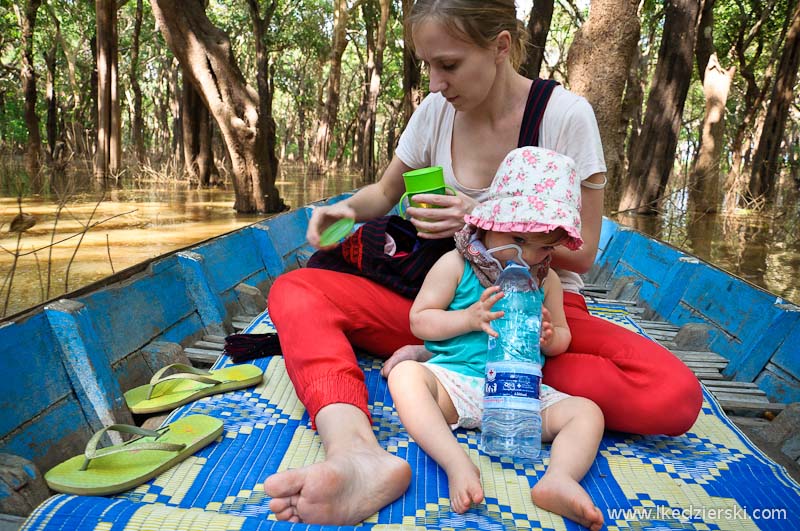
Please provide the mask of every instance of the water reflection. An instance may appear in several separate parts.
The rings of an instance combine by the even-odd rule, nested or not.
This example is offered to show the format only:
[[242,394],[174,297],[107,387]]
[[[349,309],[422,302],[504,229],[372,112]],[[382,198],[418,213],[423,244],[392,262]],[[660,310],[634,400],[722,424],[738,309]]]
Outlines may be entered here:
[[[59,190],[72,189],[59,213],[59,195],[53,191],[47,196],[25,197],[22,210],[35,217],[36,224],[20,237],[19,258],[6,314],[12,314],[100,279],[110,274],[154,257],[239,228],[259,220],[260,216],[237,215],[232,208],[234,197],[232,189],[197,190],[184,184],[135,181],[102,192],[91,180],[56,183]],[[617,220],[642,232],[670,243],[793,302],[800,302],[800,288],[795,280],[800,272],[800,215],[797,210],[774,216],[692,215],[678,205],[658,217],[618,216]],[[277,185],[285,201],[293,208],[364,185],[357,175],[345,174],[311,178],[299,167],[284,165]],[[8,232],[10,222],[19,213],[14,193],[0,188],[0,245],[5,251],[0,254],[0,312],[3,306],[18,235]],[[79,235],[87,224],[97,224],[80,239]]]
[[796,281],[800,272],[800,238],[798,234],[798,212],[792,212],[777,216],[763,215],[745,215],[703,214],[688,212],[668,212],[661,216],[638,216],[620,215],[615,218],[620,223],[667,242],[737,276],[795,303],[800,302],[800,288]]
[[[21,235],[17,248],[17,234],[9,232],[9,223],[19,212],[16,198],[7,189],[0,199],[0,244],[5,252],[0,253],[0,276],[3,280],[0,301],[0,314],[6,302],[7,284],[12,281],[12,289],[5,315],[10,315],[78,288],[148,259],[245,226],[264,218],[258,215],[241,215],[233,211],[234,194],[232,189],[195,189],[184,184],[149,182],[124,183],[119,187],[104,191],[95,186],[92,179],[72,181],[63,187],[78,191],[23,198],[22,211],[35,217],[36,224]],[[293,208],[358,187],[363,184],[357,176],[345,174],[313,178],[307,177],[301,168],[283,167],[281,179],[276,184],[284,200]],[[13,279],[9,276],[15,253],[19,254]],[[80,236],[88,224],[92,228]]]

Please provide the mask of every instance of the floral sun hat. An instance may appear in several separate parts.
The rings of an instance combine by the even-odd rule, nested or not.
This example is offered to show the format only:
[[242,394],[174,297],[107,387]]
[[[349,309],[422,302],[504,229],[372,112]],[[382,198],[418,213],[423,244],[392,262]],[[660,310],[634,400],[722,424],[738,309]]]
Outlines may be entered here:
[[472,213],[465,216],[466,223],[485,230],[500,232],[548,232],[562,227],[569,235],[563,245],[573,250],[579,249],[583,242],[580,233],[581,226],[580,213],[581,201],[580,184],[573,159],[547,149],[527,146],[515,149],[508,154],[500,165],[492,182],[487,200],[476,206]]

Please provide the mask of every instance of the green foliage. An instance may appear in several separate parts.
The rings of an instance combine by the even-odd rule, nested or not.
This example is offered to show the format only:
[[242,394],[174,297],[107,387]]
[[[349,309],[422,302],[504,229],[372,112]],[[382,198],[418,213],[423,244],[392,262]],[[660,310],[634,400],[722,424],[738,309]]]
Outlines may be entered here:
[[[297,153],[301,137],[308,143],[326,96],[333,15],[333,0],[256,0],[259,18],[274,6],[274,12],[263,38],[273,85],[273,112],[279,139],[290,153]],[[96,66],[92,44],[95,32],[94,2],[82,0],[46,0],[39,9],[34,37],[34,54],[40,121],[44,129],[46,74],[45,54],[56,46],[56,76],[54,81],[59,117],[59,135],[75,150],[82,141],[86,150],[93,141],[94,101],[92,78]],[[778,60],[786,21],[795,0],[715,0],[714,41],[722,67],[738,66],[727,104],[726,141],[729,145],[742,124],[748,109],[744,102],[748,87],[761,87]],[[144,0],[137,80],[142,90],[146,145],[151,157],[170,157],[178,92],[181,86],[180,71],[155,24],[149,0]],[[330,156],[353,154],[359,107],[365,87],[366,32],[377,27],[378,0],[348,1],[352,9],[348,33],[349,42],[342,60],[342,77],[339,112]],[[20,148],[28,135],[22,118],[23,98],[19,81],[20,53],[20,31],[12,3],[0,4],[0,147]],[[403,81],[401,2],[394,0],[391,7],[378,106],[377,146],[384,146],[390,131],[399,132]],[[256,87],[255,39],[250,0],[211,0],[206,8],[210,21],[229,36],[237,63],[250,87]],[[589,1],[579,2],[556,2],[542,75],[554,77],[568,84],[566,64],[567,52],[581,20],[587,19]],[[131,56],[136,0],[119,2],[119,61],[120,89],[125,147],[131,140],[129,121],[132,117]],[[647,88],[654,71],[664,23],[664,0],[642,0],[640,48],[645,58],[643,86]],[[683,119],[680,160],[690,160],[698,143],[705,102],[701,85],[695,78],[691,86]],[[744,72],[735,46],[753,32],[753,36],[742,48],[741,59],[748,70]],[[582,10],[578,18],[572,10],[575,4]],[[365,7],[371,13],[365,21]],[[752,77],[749,86],[744,74]],[[423,91],[428,85],[423,77]]]
[[0,111],[0,137],[3,142],[18,149],[23,145],[27,138],[27,130],[23,116],[24,108],[23,110],[21,99],[15,98],[16,99],[7,100]]

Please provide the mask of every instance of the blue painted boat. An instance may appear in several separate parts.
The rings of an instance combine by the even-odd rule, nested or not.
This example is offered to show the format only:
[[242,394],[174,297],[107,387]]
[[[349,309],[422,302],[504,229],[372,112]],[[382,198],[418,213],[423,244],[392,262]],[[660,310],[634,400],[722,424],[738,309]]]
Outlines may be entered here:
[[[263,310],[264,296],[275,277],[302,264],[313,251],[304,240],[311,206],[288,212],[129,269],[107,279],[0,322],[0,372],[5,380],[0,398],[0,453],[15,455],[44,472],[67,458],[81,453],[93,432],[110,423],[134,423],[123,399],[123,391],[147,382],[155,370],[188,354],[198,361],[220,349],[220,339],[233,332],[242,315],[254,316]],[[682,333],[688,364],[698,350],[693,338],[702,334],[709,354],[700,358],[699,376],[721,368],[722,377],[703,380],[706,384],[726,378],[747,386],[762,397],[757,409],[781,411],[783,404],[800,401],[800,311],[798,307],[679,250],[605,219],[596,266],[589,276],[587,294],[600,311],[625,321],[650,336],[665,334],[680,347]],[[707,436],[690,437],[673,447],[675,439],[608,434],[595,478],[614,477],[615,456],[629,443],[638,462],[652,463],[655,472],[697,488],[724,473],[740,474],[743,483],[777,484],[771,496],[784,500],[792,522],[800,521],[800,487],[744,437],[724,416],[718,400],[706,390],[704,412],[726,426],[725,448]],[[402,435],[388,395],[378,376],[370,390],[377,429],[388,430],[385,442],[409,460],[420,460],[434,486],[418,487],[377,516],[367,527],[460,528],[514,528],[518,520],[530,523],[535,518],[514,506],[487,504],[486,511],[473,516],[448,514],[440,503],[447,484],[439,470]],[[101,526],[109,511],[140,515],[148,496],[159,508],[172,507],[160,492],[108,498],[54,496],[38,507],[24,529],[112,529]],[[268,499],[255,497],[252,480],[231,486],[221,499],[175,503],[175,511],[219,511],[239,522],[237,529],[269,529],[283,525],[265,518]],[[36,507],[45,498],[25,492],[40,474],[22,464],[0,482],[0,513],[16,512],[0,518],[13,528],[21,523],[19,507]],[[309,429],[301,408],[286,412],[286,398],[271,400],[269,388],[254,394],[237,395],[245,402],[264,400],[262,411],[272,411],[258,427],[297,423],[297,430]],[[706,456],[696,477],[677,465],[663,464],[670,454],[687,450]],[[485,481],[493,469],[501,482],[514,464],[494,462],[481,468]],[[648,494],[637,502],[642,507],[674,506],[680,503]],[[757,463],[767,477],[752,477],[730,459],[739,455],[750,471]],[[633,499],[623,486],[600,495],[604,500]],[[267,314],[248,324],[250,332],[270,325]],[[201,404],[184,406],[176,415],[211,407],[207,398]],[[266,372],[280,371],[279,360],[262,360]],[[240,469],[260,455],[257,447],[246,461],[227,465]],[[534,478],[544,469],[517,469],[518,473]],[[378,364],[362,359],[367,376]],[[478,444],[468,432],[461,441],[466,445]],[[647,520],[640,513],[617,520]],[[720,460],[708,463],[707,456],[717,450]],[[670,518],[652,518],[654,529]],[[255,409],[236,422],[251,422]],[[247,430],[230,428],[238,434],[252,433],[253,425]],[[707,364],[711,353],[722,361]],[[225,364],[224,356],[214,362],[216,367]],[[210,450],[209,458],[224,450]]]

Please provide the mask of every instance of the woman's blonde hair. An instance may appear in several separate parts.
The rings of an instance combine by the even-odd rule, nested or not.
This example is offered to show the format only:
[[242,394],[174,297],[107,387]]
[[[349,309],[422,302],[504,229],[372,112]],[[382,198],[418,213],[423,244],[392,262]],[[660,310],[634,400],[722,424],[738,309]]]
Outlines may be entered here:
[[493,40],[504,30],[511,34],[511,45],[510,58],[512,66],[516,69],[524,62],[527,52],[527,32],[522,22],[517,19],[515,0],[417,0],[405,22],[410,28],[419,23],[432,19],[444,25],[454,37],[462,36],[467,40],[483,48],[489,48]]

